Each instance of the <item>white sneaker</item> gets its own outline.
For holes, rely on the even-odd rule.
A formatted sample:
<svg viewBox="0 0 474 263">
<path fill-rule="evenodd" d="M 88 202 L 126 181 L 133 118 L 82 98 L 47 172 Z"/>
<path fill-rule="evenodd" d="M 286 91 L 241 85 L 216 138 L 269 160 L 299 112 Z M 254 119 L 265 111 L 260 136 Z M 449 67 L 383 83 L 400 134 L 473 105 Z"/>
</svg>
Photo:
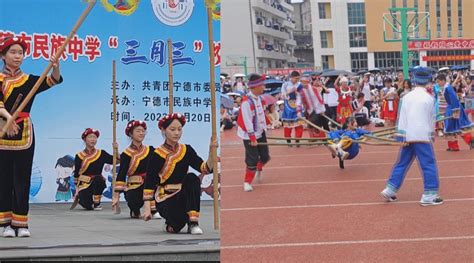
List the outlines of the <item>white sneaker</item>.
<svg viewBox="0 0 474 263">
<path fill-rule="evenodd" d="M 159 212 L 155 212 L 157 213 L 153 214 L 152 219 L 162 219 L 161 214 L 160 216 Z"/>
<path fill-rule="evenodd" d="M 262 182 L 263 176 L 262 171 L 258 171 L 257 169 L 256 174 L 256 178 L 258 183 Z"/>
<path fill-rule="evenodd" d="M 244 183 L 244 191 L 247 192 L 253 191 L 253 187 L 248 183 Z"/>
<path fill-rule="evenodd" d="M 196 224 L 192 224 L 188 226 L 188 233 L 192 235 L 201 235 L 203 234 L 203 230 L 199 227 L 200 226 Z"/>
<path fill-rule="evenodd" d="M 103 210 L 102 206 L 98 205 L 99 206 L 94 206 L 93 209 L 95 211 L 102 211 Z"/>
<path fill-rule="evenodd" d="M 3 233 L 3 237 L 7 238 L 8 237 L 14 237 L 16 236 L 15 231 L 15 230 L 10 227 L 12 226 L 6 226 L 8 227 L 4 227 Z"/>
<path fill-rule="evenodd" d="M 391 190 L 392 189 L 386 188 L 379 194 L 388 202 L 394 202 L 398 200 L 396 196 L 396 193 Z"/>
<path fill-rule="evenodd" d="M 425 206 L 432 206 L 439 205 L 443 204 L 443 199 L 438 195 L 437 194 L 433 195 L 425 195 L 423 194 L 421 199 L 420 201 L 420 205 Z"/>
<path fill-rule="evenodd" d="M 30 237 L 31 235 L 28 229 L 26 228 L 19 228 L 18 231 L 18 237 Z"/>
</svg>

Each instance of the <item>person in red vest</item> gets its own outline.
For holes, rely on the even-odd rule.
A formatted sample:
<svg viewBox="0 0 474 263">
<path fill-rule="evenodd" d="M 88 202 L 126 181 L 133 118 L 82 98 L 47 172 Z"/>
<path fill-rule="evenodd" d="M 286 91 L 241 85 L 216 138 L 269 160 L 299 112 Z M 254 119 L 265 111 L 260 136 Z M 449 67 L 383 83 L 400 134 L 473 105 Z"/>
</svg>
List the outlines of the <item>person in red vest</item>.
<svg viewBox="0 0 474 263">
<path fill-rule="evenodd" d="M 248 192 L 253 190 L 252 183 L 255 176 L 257 176 L 257 180 L 261 181 L 263 167 L 270 159 L 268 146 L 258 144 L 267 142 L 266 136 L 267 122 L 264 111 L 264 104 L 259 96 L 264 92 L 265 83 L 266 75 L 252 74 L 249 77 L 248 86 L 250 90 L 248 94 L 243 98 L 238 119 L 238 129 L 237 133 L 239 137 L 243 139 L 245 150 L 245 157 L 246 169 L 244 181 L 244 191 Z"/>
</svg>

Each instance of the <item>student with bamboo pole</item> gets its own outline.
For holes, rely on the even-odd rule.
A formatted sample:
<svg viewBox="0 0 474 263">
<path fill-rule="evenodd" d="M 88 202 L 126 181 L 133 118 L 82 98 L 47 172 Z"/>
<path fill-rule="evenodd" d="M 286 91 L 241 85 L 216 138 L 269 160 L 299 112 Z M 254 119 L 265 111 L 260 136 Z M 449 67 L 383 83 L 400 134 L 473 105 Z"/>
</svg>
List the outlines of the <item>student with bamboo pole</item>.
<svg viewBox="0 0 474 263">
<path fill-rule="evenodd" d="M 238 129 L 237 133 L 239 137 L 243 139 L 243 143 L 245 148 L 245 156 L 246 170 L 244 180 L 244 191 L 248 192 L 253 191 L 252 183 L 256 175 L 260 182 L 262 173 L 263 167 L 270 159 L 268 145 L 259 145 L 259 143 L 267 143 L 266 135 L 267 125 L 262 100 L 259 96 L 264 93 L 264 82 L 266 78 L 265 75 L 251 74 L 249 78 L 248 85 L 250 92 L 243 98 L 238 120 Z"/>
</svg>

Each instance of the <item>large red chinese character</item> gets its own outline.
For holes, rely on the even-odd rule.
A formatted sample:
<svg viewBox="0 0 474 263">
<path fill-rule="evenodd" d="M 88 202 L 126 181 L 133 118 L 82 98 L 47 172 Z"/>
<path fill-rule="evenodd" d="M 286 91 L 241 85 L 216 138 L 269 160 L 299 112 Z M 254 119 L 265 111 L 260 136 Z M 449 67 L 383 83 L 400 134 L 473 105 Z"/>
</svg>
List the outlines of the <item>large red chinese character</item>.
<svg viewBox="0 0 474 263">
<path fill-rule="evenodd" d="M 51 34 L 51 53 L 49 54 L 53 55 L 57 53 L 59 49 L 59 48 L 65 41 L 66 39 L 67 38 L 59 34 L 53 34 L 55 33 Z M 63 60 L 67 60 L 66 50 L 64 49 L 61 55 L 61 59 Z"/>
<path fill-rule="evenodd" d="M 220 41 L 218 42 L 214 42 L 214 48 L 215 64 L 217 66 L 219 66 L 221 62 L 221 57 L 220 53 L 221 47 L 221 43 Z"/>
<path fill-rule="evenodd" d="M 68 44 L 67 54 L 70 55 L 72 55 L 72 59 L 73 61 L 77 61 L 79 56 L 82 56 L 84 52 L 84 43 L 83 39 L 78 38 L 77 35 L 74 35 L 74 36 L 70 41 Z"/>
<path fill-rule="evenodd" d="M 30 56 L 31 52 L 30 44 L 32 39 L 31 35 L 27 35 L 25 32 L 21 32 L 20 35 L 17 35 L 18 38 L 24 41 L 27 45 L 27 49 L 25 53 L 25 57 L 26 57 Z"/>
<path fill-rule="evenodd" d="M 47 60 L 49 60 L 49 35 L 47 34 L 38 34 L 34 33 L 33 36 L 33 42 L 34 40 L 32 58 L 34 59 L 38 59 L 42 57 Z"/>
<path fill-rule="evenodd" d="M 100 49 L 101 43 L 100 39 L 96 36 L 92 36 L 88 35 L 86 37 L 86 44 L 85 42 L 86 47 L 85 54 L 88 58 L 89 63 L 90 62 L 94 61 L 96 57 L 100 57 L 101 56 L 101 52 Z"/>
</svg>

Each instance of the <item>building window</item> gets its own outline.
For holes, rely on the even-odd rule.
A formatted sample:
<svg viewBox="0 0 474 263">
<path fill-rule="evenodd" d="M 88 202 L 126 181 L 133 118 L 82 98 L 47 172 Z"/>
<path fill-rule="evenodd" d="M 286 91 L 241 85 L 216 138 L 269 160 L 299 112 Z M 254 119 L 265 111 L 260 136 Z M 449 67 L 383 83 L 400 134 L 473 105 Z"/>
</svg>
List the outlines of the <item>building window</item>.
<svg viewBox="0 0 474 263">
<path fill-rule="evenodd" d="M 380 68 L 398 69 L 398 68 L 402 67 L 402 65 L 401 52 L 375 52 L 374 55 L 375 63 L 375 67 Z"/>
<path fill-rule="evenodd" d="M 463 36 L 463 32 L 461 31 L 463 31 L 462 20 L 462 0 L 457 0 L 458 2 L 458 37 L 462 37 Z"/>
<path fill-rule="evenodd" d="M 328 48 L 328 31 L 320 31 L 321 41 L 321 48 Z"/>
<path fill-rule="evenodd" d="M 333 48 L 333 42 L 332 35 L 332 31 L 320 31 L 321 43 L 321 48 Z"/>
<path fill-rule="evenodd" d="M 430 0 L 425 0 L 425 12 L 428 12 L 429 14 L 430 10 Z M 426 23 L 426 27 L 425 29 L 427 33 L 429 30 L 429 23 Z"/>
<path fill-rule="evenodd" d="M 451 4 L 451 0 L 447 0 L 447 21 L 448 19 L 447 28 L 448 32 L 447 33 L 449 38 L 451 37 L 452 27 L 452 20 L 451 13 L 452 15 Z"/>
<path fill-rule="evenodd" d="M 418 13 L 419 12 L 421 11 L 419 10 L 418 9 L 418 0 L 414 0 L 414 8 L 416 8 Z M 415 37 L 419 37 L 419 28 L 416 28 L 415 33 Z M 418 15 L 416 15 L 415 18 L 415 25 L 418 25 L 419 19 L 418 20 Z"/>
<path fill-rule="evenodd" d="M 441 15 L 440 0 L 436 0 L 436 20 L 437 34 L 437 38 L 440 38 L 441 36 Z"/>
<path fill-rule="evenodd" d="M 325 69 L 329 69 L 329 56 L 323 55 L 322 57 L 321 55 L 322 61 L 322 66 L 323 70 Z"/>
<path fill-rule="evenodd" d="M 399 33 L 394 31 L 396 30 L 392 28 L 392 32 L 394 40 L 395 39 L 399 39 L 400 37 L 399 38 Z M 396 2 L 397 2 L 396 0 L 392 0 L 391 6 L 392 8 L 396 8 Z M 397 25 L 397 20 L 394 18 L 393 17 L 392 23 L 393 25 Z"/>
<path fill-rule="evenodd" d="M 331 8 L 330 3 L 318 3 L 319 18 L 322 19 L 330 19 L 331 17 Z"/>
<path fill-rule="evenodd" d="M 348 21 L 349 25 L 357 25 L 366 24 L 365 13 L 365 3 L 349 3 L 347 4 L 348 16 Z"/>
<path fill-rule="evenodd" d="M 427 51 L 427 56 L 430 57 L 439 57 L 439 61 L 429 61 L 427 62 L 427 66 L 435 68 L 447 67 L 457 65 L 469 65 L 471 61 L 467 59 L 470 54 L 471 50 L 437 50 L 435 51 Z M 464 56 L 464 58 L 459 58 L 461 59 L 465 59 L 466 57 L 466 60 L 455 60 L 455 56 Z"/>
<path fill-rule="evenodd" d="M 349 27 L 349 35 L 350 47 L 366 47 L 367 45 L 366 27 L 364 26 L 353 26 Z"/>
<path fill-rule="evenodd" d="M 360 70 L 368 70 L 368 57 L 366 52 L 359 52 L 357 53 L 350 53 L 351 59 L 351 63 L 352 71 L 355 72 L 359 71 Z"/>
</svg>

